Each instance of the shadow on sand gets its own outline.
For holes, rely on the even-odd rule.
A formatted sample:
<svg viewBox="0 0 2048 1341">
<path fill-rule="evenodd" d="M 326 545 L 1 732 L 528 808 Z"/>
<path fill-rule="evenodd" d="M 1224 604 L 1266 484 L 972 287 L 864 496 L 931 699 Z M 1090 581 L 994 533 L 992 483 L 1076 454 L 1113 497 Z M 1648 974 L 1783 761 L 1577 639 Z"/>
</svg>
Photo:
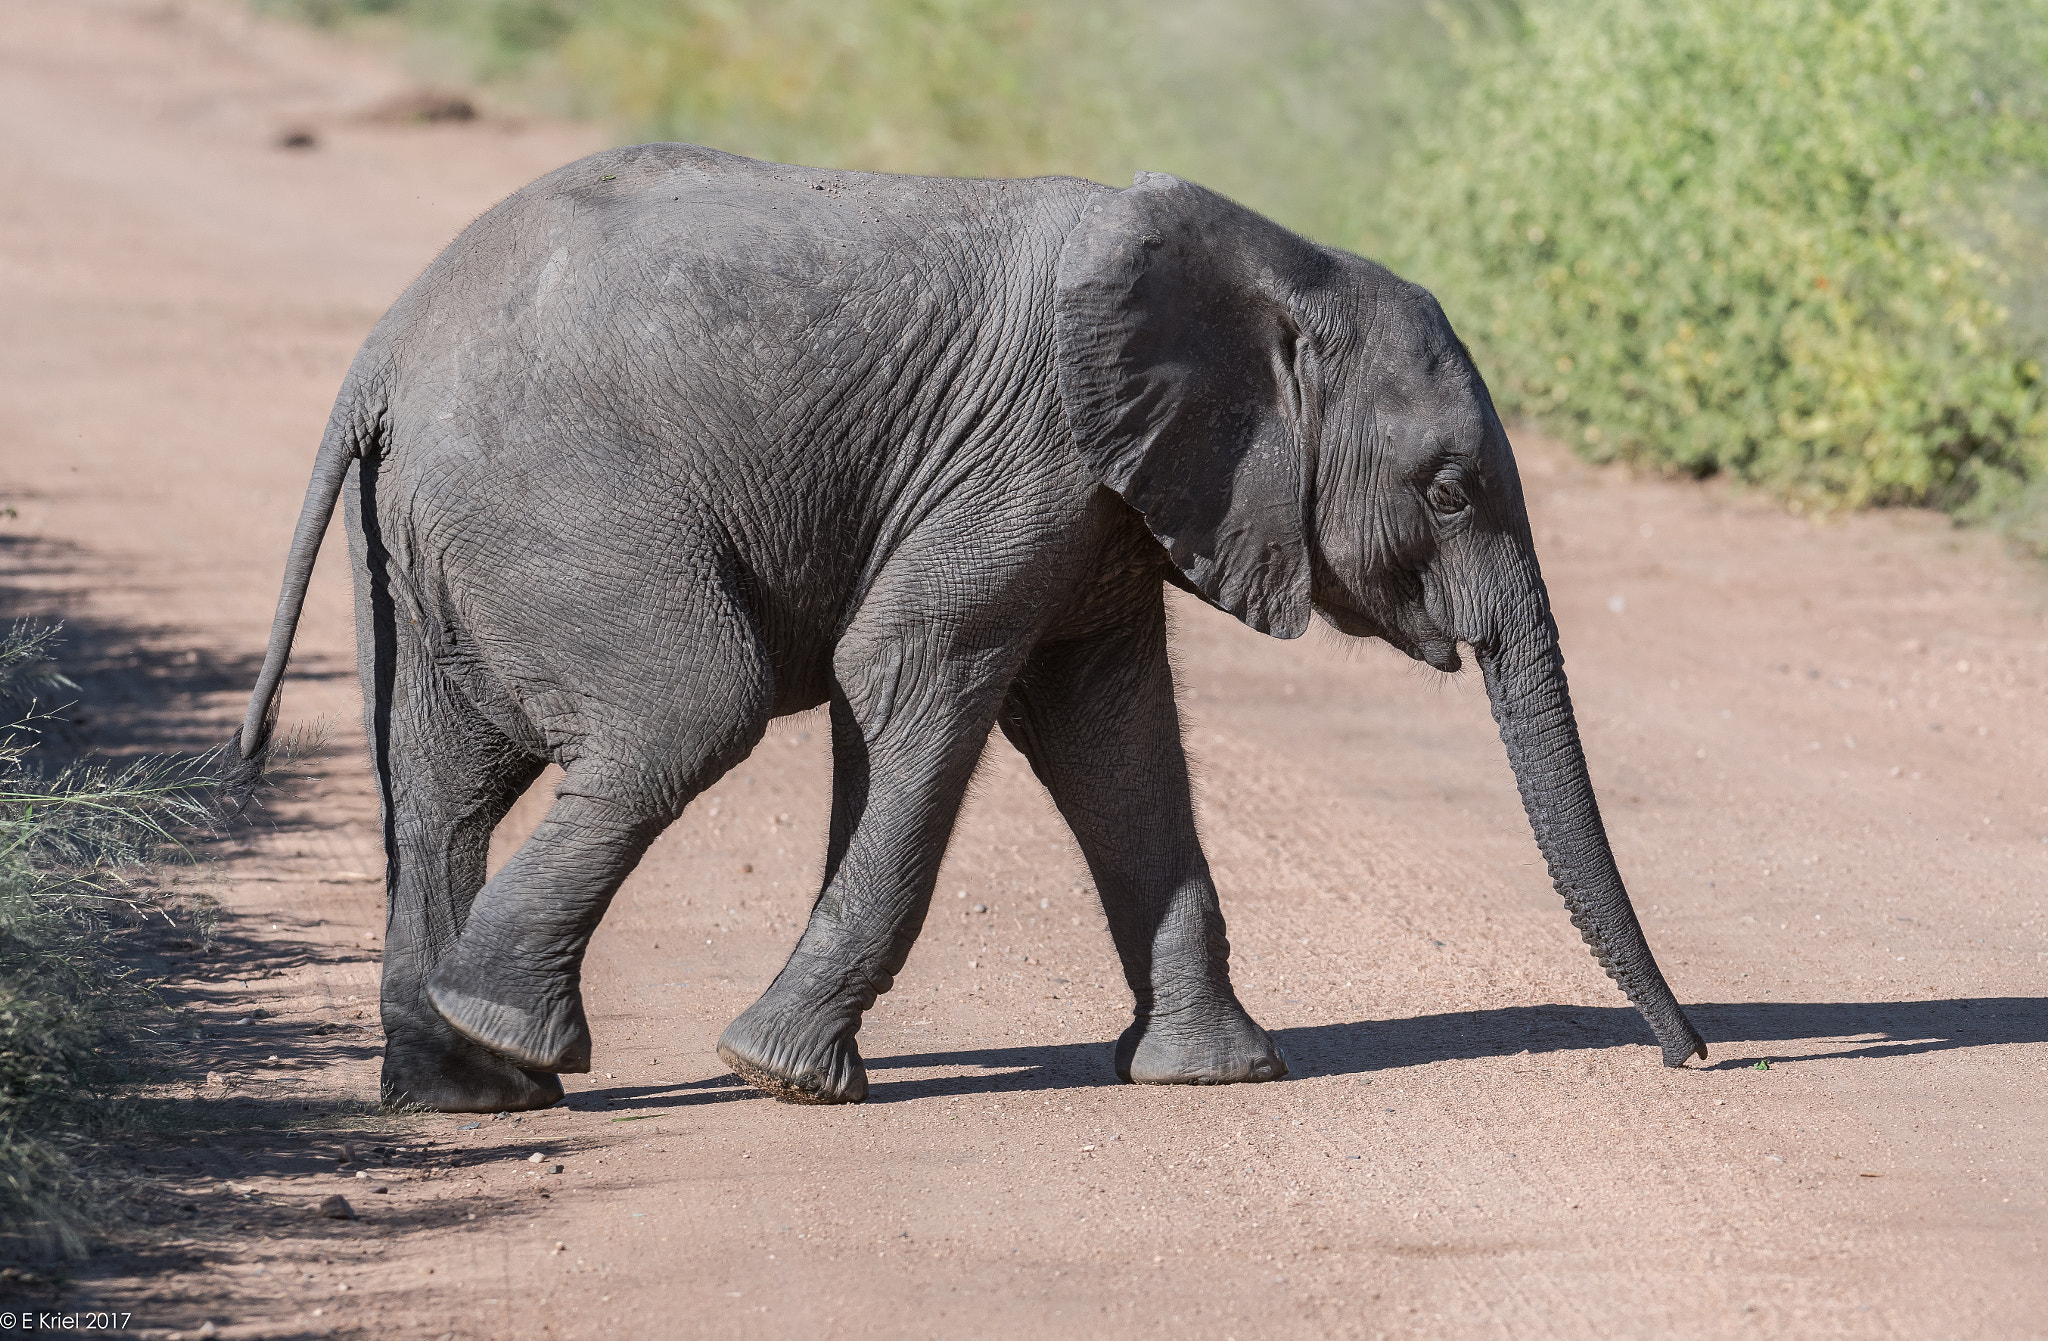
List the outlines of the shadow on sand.
<svg viewBox="0 0 2048 1341">
<path fill-rule="evenodd" d="M 101 583 L 134 582 L 91 551 L 64 542 L 0 534 L 0 623 L 62 624 L 56 663 L 79 687 L 49 695 L 39 706 L 60 718 L 45 733 L 44 745 L 59 762 L 91 751 L 116 758 L 142 753 L 181 755 L 204 752 L 225 742 L 262 662 L 263 648 L 257 645 L 228 656 L 195 644 L 187 630 L 110 621 L 81 614 L 85 593 Z M 294 677 L 324 679 L 353 673 L 352 666 L 293 665 Z"/>
<path fill-rule="evenodd" d="M 1698 1069 L 1729 1069 L 1769 1062 L 1891 1057 L 1964 1048 L 2048 1042 L 2048 998 L 2005 997 L 1894 1002 L 1784 1002 L 1704 1003 L 1687 1008 L 1709 1043 L 1712 1060 Z M 1633 1008 L 1539 1005 L 1293 1028 L 1274 1031 L 1296 1079 L 1374 1073 L 1446 1061 L 1654 1045 Z M 870 1103 L 1115 1084 L 1111 1040 L 870 1057 Z M 765 1097 L 730 1075 L 680 1085 L 624 1086 L 580 1092 L 569 1101 L 577 1109 L 660 1109 Z M 892 1080 L 891 1072 L 957 1068 L 958 1074 Z"/>
</svg>

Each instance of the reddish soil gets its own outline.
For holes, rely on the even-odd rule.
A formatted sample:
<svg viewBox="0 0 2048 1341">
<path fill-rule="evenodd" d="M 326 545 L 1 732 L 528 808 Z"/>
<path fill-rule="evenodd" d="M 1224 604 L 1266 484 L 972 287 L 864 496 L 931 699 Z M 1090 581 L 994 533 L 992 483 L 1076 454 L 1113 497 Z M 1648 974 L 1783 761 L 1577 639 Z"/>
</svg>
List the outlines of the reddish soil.
<svg viewBox="0 0 2048 1341">
<path fill-rule="evenodd" d="M 81 1264 L 63 1300 L 132 1309 L 136 1329 L 235 1336 L 606 1337 L 2019 1336 L 2048 1334 L 2048 992 L 2048 581 L 1987 539 L 1913 512 L 1810 521 L 1737 491 L 1595 471 L 1526 433 L 1520 447 L 1590 754 L 1623 868 L 1667 973 L 1713 1047 L 1711 1062 L 1672 1072 L 1578 941 L 1544 875 L 1478 686 L 1330 636 L 1279 644 L 1182 602 L 1178 649 L 1206 834 L 1230 922 L 1240 991 L 1295 1067 L 1285 1083 L 1200 1091 L 1119 1086 L 1109 1056 L 1129 1002 L 1071 843 L 1018 757 L 998 739 L 958 832 L 926 934 L 861 1037 L 875 1085 L 859 1108 L 783 1107 L 735 1082 L 713 1055 L 717 1032 L 769 982 L 804 918 L 821 863 L 828 779 L 821 722 L 789 720 L 657 844 L 599 933 L 587 980 L 599 1061 L 558 1111 L 504 1119 L 374 1115 L 381 855 L 359 737 L 345 549 L 334 536 L 317 577 L 287 695 L 287 720 L 335 719 L 334 750 L 210 878 L 228 910 L 220 947 L 162 961 L 205 1028 L 175 1091 L 183 1122 L 126 1153 L 150 1177 L 132 1247 Z M 88 690 L 80 732 L 105 748 L 180 748 L 223 740 L 243 709 L 316 439 L 348 358 L 387 303 L 466 221 L 510 189 L 601 143 L 594 129 L 482 118 L 415 124 L 371 114 L 411 87 L 389 55 L 249 19 L 225 1 L 11 0 L 0 17 L 0 434 L 0 588 L 11 608 L 66 614 Z M 324 1220 L 311 1208 L 340 1191 L 361 1218 Z"/>
</svg>

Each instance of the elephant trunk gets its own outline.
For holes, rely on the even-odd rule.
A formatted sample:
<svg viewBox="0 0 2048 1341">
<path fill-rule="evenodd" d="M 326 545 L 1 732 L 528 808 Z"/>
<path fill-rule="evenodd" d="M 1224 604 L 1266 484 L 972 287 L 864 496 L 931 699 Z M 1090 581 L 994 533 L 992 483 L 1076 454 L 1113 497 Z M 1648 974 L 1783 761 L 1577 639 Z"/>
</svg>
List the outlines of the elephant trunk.
<svg viewBox="0 0 2048 1341">
<path fill-rule="evenodd" d="M 1646 1019 L 1661 1046 L 1665 1066 L 1680 1067 L 1692 1056 L 1706 1057 L 1706 1047 L 1675 998 L 1655 962 L 1615 864 L 1593 790 L 1569 694 L 1557 631 L 1543 584 L 1529 556 L 1529 580 L 1502 636 L 1474 645 L 1494 714 L 1533 830 L 1555 886 L 1595 958 Z"/>
</svg>

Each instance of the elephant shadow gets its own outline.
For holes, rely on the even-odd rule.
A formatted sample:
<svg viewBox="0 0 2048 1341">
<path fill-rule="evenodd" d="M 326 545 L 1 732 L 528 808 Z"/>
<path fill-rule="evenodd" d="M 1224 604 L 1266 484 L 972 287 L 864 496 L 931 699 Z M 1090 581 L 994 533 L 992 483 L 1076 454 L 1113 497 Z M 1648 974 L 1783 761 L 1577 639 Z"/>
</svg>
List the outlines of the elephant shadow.
<svg viewBox="0 0 2048 1341">
<path fill-rule="evenodd" d="M 1994 997 L 1884 1002 L 1719 1002 L 1687 1005 L 1688 1015 L 1708 1041 L 1713 1060 L 1694 1069 L 1719 1070 L 1769 1063 L 1900 1056 L 1962 1048 L 2048 1041 L 2048 998 Z M 1290 1029 L 1275 1031 L 1297 1077 L 1379 1072 L 1435 1062 L 1637 1045 L 1656 1046 L 1651 1033 L 1632 1006 L 1603 1007 L 1545 1004 Z"/>
<path fill-rule="evenodd" d="M 2048 1042 L 2048 997 L 1991 997 L 1892 1002 L 1708 1002 L 1687 1007 L 1690 1016 L 1707 1039 L 1715 1060 L 1697 1069 L 1722 1070 L 1772 1063 L 1897 1057 L 1956 1049 Z M 1285 1028 L 1273 1031 L 1296 1079 L 1379 1073 L 1440 1062 L 1633 1046 L 1655 1047 L 1652 1036 L 1633 1008 L 1545 1004 Z M 1114 1085 L 1111 1040 L 894 1055 L 870 1058 L 870 1103 Z M 765 1097 L 730 1074 L 680 1085 L 620 1087 L 576 1095 L 572 1106 L 664 1108 Z M 892 1078 L 891 1073 L 934 1070 L 949 1074 Z"/>
</svg>

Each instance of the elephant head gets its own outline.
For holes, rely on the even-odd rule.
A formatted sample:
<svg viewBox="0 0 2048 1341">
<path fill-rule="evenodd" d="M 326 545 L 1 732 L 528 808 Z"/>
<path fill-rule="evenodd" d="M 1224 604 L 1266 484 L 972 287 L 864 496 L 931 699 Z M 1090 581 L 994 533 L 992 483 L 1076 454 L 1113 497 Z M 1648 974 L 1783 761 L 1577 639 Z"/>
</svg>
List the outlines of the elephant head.
<svg viewBox="0 0 2048 1341">
<path fill-rule="evenodd" d="M 1649 1022 L 1671 1067 L 1706 1051 L 1652 957 L 1609 848 L 1571 706 L 1557 630 L 1539 568 L 1512 450 L 1481 376 L 1431 294 L 1365 259 L 1314 244 L 1211 192 L 1169 176 L 1143 173 L 1130 189 L 1095 195 L 1062 246 L 1055 309 L 1059 387 L 1077 447 L 1099 479 L 1142 515 L 1188 589 L 1258 630 L 1287 639 L 1305 632 L 1313 611 L 1346 635 L 1378 637 L 1443 672 L 1461 668 L 1460 643 L 1477 659 L 1528 816 L 1554 882 L 1592 953 Z"/>
</svg>

